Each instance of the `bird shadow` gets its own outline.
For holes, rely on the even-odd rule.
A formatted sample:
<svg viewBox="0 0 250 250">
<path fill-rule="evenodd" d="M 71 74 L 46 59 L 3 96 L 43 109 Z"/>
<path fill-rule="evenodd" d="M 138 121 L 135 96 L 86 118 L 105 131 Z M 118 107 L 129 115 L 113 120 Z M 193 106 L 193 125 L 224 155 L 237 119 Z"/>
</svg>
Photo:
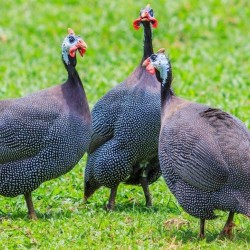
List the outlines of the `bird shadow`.
<svg viewBox="0 0 250 250">
<path fill-rule="evenodd" d="M 153 206 L 148 207 L 144 204 L 134 203 L 132 203 L 128 201 L 120 203 L 119 203 L 115 205 L 114 211 L 121 212 L 131 212 L 131 211 L 135 212 L 150 213 L 154 213 L 159 211 L 159 207 L 153 205 Z"/>
<path fill-rule="evenodd" d="M 137 213 L 152 214 L 159 211 L 160 208 L 155 206 L 149 207 L 144 206 L 146 205 L 140 204 L 136 204 L 136 205 L 130 202 L 126 202 L 117 204 L 114 209 L 110 211 L 106 209 L 106 203 L 102 204 L 92 204 L 88 202 L 87 204 L 81 204 L 78 208 L 83 216 L 87 209 L 95 209 L 97 213 L 101 212 L 102 213 L 106 211 L 107 213 L 111 212 L 116 213 L 124 212 L 122 213 L 129 213 L 133 212 Z M 77 212 L 70 210 L 72 209 L 65 209 L 58 211 L 52 211 L 54 210 L 49 208 L 48 211 L 47 211 L 43 213 L 37 210 L 36 209 L 36 213 L 38 221 L 41 220 L 47 220 L 51 219 L 58 220 L 64 218 L 68 218 L 68 219 L 72 218 L 75 214 Z M 27 212 L 25 211 L 16 211 L 5 213 L 7 212 L 0 211 L 0 223 L 4 220 L 10 220 L 15 221 L 19 220 L 30 221 L 36 221 L 30 219 Z M 79 214 L 79 210 L 77 213 Z"/>
<path fill-rule="evenodd" d="M 56 219 L 67 218 L 71 218 L 73 215 L 75 213 L 70 210 L 64 210 L 66 209 L 59 211 L 50 211 L 43 213 L 36 211 L 37 218 L 38 222 L 40 220 Z M 18 212 L 8 213 L 4 213 L 0 214 L 0 222 L 2 222 L 4 220 L 10 220 L 15 221 L 20 220 L 20 219 L 28 222 L 29 221 L 37 221 L 35 220 L 30 219 L 27 213 L 28 212 L 20 211 L 16 211 Z"/>
<path fill-rule="evenodd" d="M 107 201 L 105 201 L 102 203 L 93 203 L 88 201 L 85 205 L 85 208 L 88 209 L 94 209 L 97 211 L 103 211 L 117 213 L 123 212 L 124 213 L 132 213 L 130 212 L 138 213 L 142 213 L 153 214 L 158 212 L 163 209 L 162 208 L 162 207 L 158 205 L 153 205 L 149 207 L 148 207 L 143 203 L 137 203 L 129 201 L 127 201 L 116 203 L 116 204 L 113 210 L 107 210 L 106 205 L 107 205 Z"/>
<path fill-rule="evenodd" d="M 245 232 L 234 232 L 233 236 L 229 238 L 225 236 L 221 236 L 220 231 L 216 232 L 207 232 L 205 238 L 203 239 L 199 238 L 198 232 L 189 228 L 185 228 L 183 229 L 170 229 L 168 230 L 168 234 L 172 237 L 173 237 L 178 241 L 182 242 L 183 244 L 190 243 L 194 243 L 201 242 L 205 241 L 206 243 L 219 242 L 240 242 L 244 241 L 245 242 L 250 243 L 250 235 Z"/>
<path fill-rule="evenodd" d="M 1 213 L 0 216 L 0 222 L 4 221 L 5 220 L 18 220 L 22 219 L 20 220 L 30 221 L 29 217 L 28 216 L 27 212 L 17 211 L 19 212 L 17 212 Z M 38 217 L 38 214 L 37 215 Z"/>
</svg>

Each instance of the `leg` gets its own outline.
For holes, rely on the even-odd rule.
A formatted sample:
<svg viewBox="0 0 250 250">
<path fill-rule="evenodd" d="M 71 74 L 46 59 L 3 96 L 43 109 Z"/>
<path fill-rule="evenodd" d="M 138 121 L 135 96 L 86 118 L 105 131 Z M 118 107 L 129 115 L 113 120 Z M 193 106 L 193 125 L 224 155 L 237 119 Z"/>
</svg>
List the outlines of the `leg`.
<svg viewBox="0 0 250 250">
<path fill-rule="evenodd" d="M 206 238 L 205 237 L 205 219 L 200 219 L 200 230 L 199 237 L 202 239 Z"/>
<path fill-rule="evenodd" d="M 37 220 L 37 218 L 34 208 L 32 200 L 31 192 L 27 193 L 24 194 L 24 195 L 26 202 L 28 210 L 29 218 L 33 220 Z"/>
<path fill-rule="evenodd" d="M 108 203 L 106 207 L 107 210 L 113 210 L 115 205 L 115 199 L 117 191 L 118 185 L 116 187 L 112 188 L 111 189 L 110 195 Z"/>
<path fill-rule="evenodd" d="M 226 223 L 221 233 L 222 236 L 226 236 L 231 237 L 232 235 L 232 228 L 236 225 L 233 223 L 234 213 L 232 212 L 230 212 Z"/>
<path fill-rule="evenodd" d="M 148 177 L 141 176 L 140 178 L 140 182 L 143 189 L 146 201 L 146 205 L 147 207 L 151 207 L 152 206 L 152 202 L 151 195 L 149 189 L 147 178 Z"/>
</svg>

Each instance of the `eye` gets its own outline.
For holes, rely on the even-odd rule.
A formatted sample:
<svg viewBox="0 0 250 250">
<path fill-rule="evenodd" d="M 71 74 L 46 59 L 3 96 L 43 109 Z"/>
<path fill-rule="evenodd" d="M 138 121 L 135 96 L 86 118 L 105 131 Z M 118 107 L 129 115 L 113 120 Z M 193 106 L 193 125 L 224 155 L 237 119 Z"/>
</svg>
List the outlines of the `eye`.
<svg viewBox="0 0 250 250">
<path fill-rule="evenodd" d="M 152 62 L 156 61 L 157 55 L 153 54 L 150 56 L 151 61 L 154 61 Z"/>
<path fill-rule="evenodd" d="M 152 18 L 154 15 L 153 9 L 150 9 L 149 13 Z"/>
<path fill-rule="evenodd" d="M 73 36 L 69 36 L 69 42 L 72 43 L 76 40 L 75 39 Z"/>
</svg>

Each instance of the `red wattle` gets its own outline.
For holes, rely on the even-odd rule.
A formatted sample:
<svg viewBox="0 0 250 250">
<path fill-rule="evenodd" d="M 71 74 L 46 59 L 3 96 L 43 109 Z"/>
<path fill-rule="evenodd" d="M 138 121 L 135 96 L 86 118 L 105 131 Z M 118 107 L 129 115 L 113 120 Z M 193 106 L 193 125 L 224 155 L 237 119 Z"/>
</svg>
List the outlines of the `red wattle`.
<svg viewBox="0 0 250 250">
<path fill-rule="evenodd" d="M 85 55 L 86 49 L 80 48 L 79 48 L 78 49 L 78 50 L 81 56 L 83 57 L 84 53 Z"/>
<path fill-rule="evenodd" d="M 77 48 L 78 47 L 74 46 L 69 49 L 69 54 L 72 58 L 75 57 L 76 52 Z"/>
<path fill-rule="evenodd" d="M 133 23 L 134 30 L 135 28 L 137 31 L 140 27 L 141 18 L 136 19 Z"/>
<path fill-rule="evenodd" d="M 76 53 L 74 52 L 76 51 L 70 51 L 69 55 L 73 58 L 74 58 Z"/>
<path fill-rule="evenodd" d="M 154 75 L 155 73 L 155 69 L 150 63 L 146 68 L 146 69 L 150 74 Z"/>
<path fill-rule="evenodd" d="M 148 19 L 152 22 L 151 23 L 153 28 L 157 28 L 158 24 L 158 20 L 152 17 Z"/>
</svg>

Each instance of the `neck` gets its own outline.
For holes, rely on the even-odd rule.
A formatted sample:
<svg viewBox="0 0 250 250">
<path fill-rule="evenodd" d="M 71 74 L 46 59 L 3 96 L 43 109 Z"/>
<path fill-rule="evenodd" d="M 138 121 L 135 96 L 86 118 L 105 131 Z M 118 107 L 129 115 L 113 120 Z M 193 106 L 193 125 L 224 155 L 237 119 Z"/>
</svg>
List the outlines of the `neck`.
<svg viewBox="0 0 250 250">
<path fill-rule="evenodd" d="M 67 82 L 72 85 L 75 86 L 77 86 L 83 88 L 83 86 L 77 71 L 75 67 L 76 66 L 68 65 L 66 67 L 68 74 L 68 78 Z"/>
<path fill-rule="evenodd" d="M 166 103 L 168 103 L 171 99 L 173 95 L 174 97 L 174 93 L 171 88 L 168 89 L 161 85 L 161 105 L 162 111 L 164 107 Z"/>
<path fill-rule="evenodd" d="M 161 77 L 160 79 L 160 75 L 159 71 L 156 71 L 156 76 L 158 80 L 161 84 L 161 104 L 162 110 L 166 103 L 170 101 L 172 96 L 174 95 L 174 93 L 171 88 L 172 78 L 172 73 L 171 64 L 170 66 L 167 75 L 167 79 L 166 77 L 165 82 Z"/>
<path fill-rule="evenodd" d="M 68 77 L 67 81 L 63 85 L 62 89 L 64 97 L 67 103 L 69 108 L 77 112 L 85 117 L 86 121 L 90 121 L 90 113 L 88 104 L 85 92 L 81 81 L 77 71 L 73 65 L 72 64 L 68 65 L 65 64 L 66 69 L 68 73 Z"/>
<path fill-rule="evenodd" d="M 144 60 L 153 54 L 152 39 L 152 35 L 151 26 L 150 22 L 146 21 L 144 23 L 143 21 L 144 35 L 144 49 L 143 60 Z"/>
</svg>

